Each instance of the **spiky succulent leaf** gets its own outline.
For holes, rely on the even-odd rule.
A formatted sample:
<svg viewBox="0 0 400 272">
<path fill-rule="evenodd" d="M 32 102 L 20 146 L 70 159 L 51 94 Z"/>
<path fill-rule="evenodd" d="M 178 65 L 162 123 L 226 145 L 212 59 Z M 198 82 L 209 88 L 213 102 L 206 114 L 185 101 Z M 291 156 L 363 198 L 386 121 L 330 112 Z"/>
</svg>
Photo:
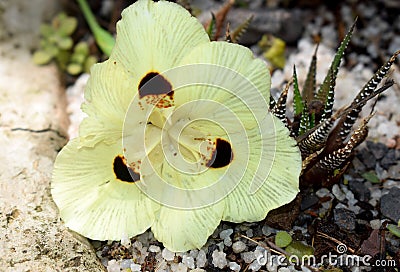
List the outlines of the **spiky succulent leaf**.
<svg viewBox="0 0 400 272">
<path fill-rule="evenodd" d="M 215 34 L 216 30 L 216 18 L 214 13 L 212 11 L 211 14 L 212 17 L 207 27 L 206 26 L 206 31 L 210 39 L 212 40 Z"/>
<path fill-rule="evenodd" d="M 354 100 L 353 103 L 358 103 L 365 98 L 371 95 L 374 91 L 378 85 L 387 74 L 390 69 L 392 65 L 395 61 L 397 57 L 400 53 L 400 49 L 391 56 L 387 62 L 380 67 L 380 68 L 374 75 L 365 85 L 358 94 Z"/>
<path fill-rule="evenodd" d="M 330 86 L 332 82 L 332 76 L 335 82 L 336 78 L 342 57 L 347 46 L 350 40 L 357 20 L 355 20 L 355 21 L 346 35 L 344 39 L 338 49 L 336 55 L 335 53 L 334 59 L 329 69 L 329 71 L 318 91 L 316 95 L 316 98 L 325 104 L 329 92 Z"/>
<path fill-rule="evenodd" d="M 295 66 L 294 65 L 293 72 L 293 82 L 294 96 L 293 101 L 294 99 L 294 111 L 295 115 L 298 115 L 302 113 L 304 109 L 304 104 L 299 88 L 297 75 Z"/>
<path fill-rule="evenodd" d="M 321 149 L 324 145 L 329 134 L 335 122 L 337 116 L 333 116 L 328 119 L 327 119 L 314 129 L 308 131 L 307 135 L 298 140 L 298 145 L 303 155 L 303 157 L 307 156 L 314 152 Z"/>
<path fill-rule="evenodd" d="M 303 110 L 302 114 L 301 112 L 301 117 L 300 122 L 299 131 L 298 135 L 302 135 L 307 131 L 310 129 L 310 117 L 308 111 L 306 107 L 304 107 Z"/>
<path fill-rule="evenodd" d="M 331 70 L 330 72 L 332 73 L 330 79 L 329 91 L 328 92 L 327 98 L 324 105 L 324 110 L 322 116 L 322 120 L 324 120 L 332 116 L 334 101 L 335 91 L 336 79 Z"/>
<path fill-rule="evenodd" d="M 287 125 L 286 111 L 286 107 L 287 97 L 290 85 L 291 85 L 291 81 L 289 81 L 285 86 L 285 88 L 281 94 L 277 102 L 274 101 L 276 104 L 272 107 L 271 108 L 272 113 L 277 117 L 286 125 Z M 270 101 L 270 106 L 271 104 L 271 99 Z"/>
<path fill-rule="evenodd" d="M 249 17 L 243 22 L 232 32 L 231 37 L 232 42 L 237 43 L 245 32 L 246 32 L 250 24 L 254 17 L 252 14 L 250 17 Z"/>
<path fill-rule="evenodd" d="M 303 96 L 305 100 L 309 105 L 313 98 L 314 99 L 316 87 L 316 72 L 317 56 L 318 44 L 314 52 L 307 75 L 306 80 L 304 84 L 303 91 Z"/>
</svg>

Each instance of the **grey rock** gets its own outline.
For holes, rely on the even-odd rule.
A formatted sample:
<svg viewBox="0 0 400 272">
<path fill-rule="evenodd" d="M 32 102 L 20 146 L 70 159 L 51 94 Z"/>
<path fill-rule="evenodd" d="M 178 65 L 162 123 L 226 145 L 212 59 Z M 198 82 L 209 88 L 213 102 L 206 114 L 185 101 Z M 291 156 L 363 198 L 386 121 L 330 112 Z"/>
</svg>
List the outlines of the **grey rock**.
<svg viewBox="0 0 400 272">
<path fill-rule="evenodd" d="M 385 155 L 380 162 L 380 164 L 383 168 L 387 170 L 390 166 L 395 164 L 396 162 L 396 154 L 394 149 L 389 149 L 387 153 Z"/>
<path fill-rule="evenodd" d="M 334 210 L 334 220 L 335 224 L 339 226 L 339 227 L 350 231 L 355 229 L 356 225 L 355 215 L 354 212 L 351 211 L 343 208 L 339 208 Z"/>
<path fill-rule="evenodd" d="M 349 182 L 349 185 L 351 191 L 352 191 L 357 199 L 363 202 L 368 202 L 370 198 L 370 192 L 363 182 L 359 180 L 353 180 Z"/>
<path fill-rule="evenodd" d="M 375 157 L 378 160 L 382 159 L 388 151 L 388 147 L 384 144 L 379 142 L 377 143 L 375 143 L 371 141 L 367 141 L 366 144 L 369 150 Z"/>
<path fill-rule="evenodd" d="M 301 210 L 303 211 L 313 206 L 319 202 L 319 198 L 317 197 L 313 194 L 308 194 L 304 197 L 303 198 L 301 204 Z"/>
<path fill-rule="evenodd" d="M 59 218 L 58 210 L 50 195 L 50 184 L 54 160 L 58 151 L 66 143 L 68 122 L 66 113 L 65 92 L 60 84 L 58 72 L 55 66 L 38 67 L 32 63 L 30 51 L 36 40 L 40 23 L 43 19 L 42 15 L 48 12 L 56 1 L 1 1 L 0 6 L 0 29 L 12 35 L 6 40 L 0 32 L 0 54 L 2 58 L 0 62 L 0 147 L 2 151 L 0 155 L 0 233 L 0 271 L 104 271 L 104 268 L 98 259 L 92 247 L 85 238 L 68 230 Z M 4 11 L 2 5 L 7 6 Z"/>
<path fill-rule="evenodd" d="M 376 161 L 376 159 L 374 155 L 368 149 L 364 148 L 357 153 L 357 156 L 367 169 L 375 169 Z"/>
<path fill-rule="evenodd" d="M 394 187 L 390 189 L 389 193 L 381 197 L 380 208 L 382 215 L 392 220 L 397 223 L 400 219 L 400 189 L 396 187 Z"/>
</svg>

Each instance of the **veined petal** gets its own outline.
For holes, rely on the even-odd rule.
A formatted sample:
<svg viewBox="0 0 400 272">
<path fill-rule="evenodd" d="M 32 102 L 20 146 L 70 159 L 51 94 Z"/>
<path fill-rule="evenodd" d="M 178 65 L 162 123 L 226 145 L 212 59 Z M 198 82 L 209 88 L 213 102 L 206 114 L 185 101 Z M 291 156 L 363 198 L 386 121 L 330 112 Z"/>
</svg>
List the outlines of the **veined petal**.
<svg viewBox="0 0 400 272">
<path fill-rule="evenodd" d="M 162 242 L 165 247 L 174 252 L 182 252 L 196 248 L 201 248 L 206 242 L 208 238 L 218 226 L 223 212 L 223 202 L 219 202 L 211 206 L 199 209 L 189 210 L 181 210 L 162 206 L 158 217 L 151 229 L 156 239 Z"/>
<path fill-rule="evenodd" d="M 139 84 L 144 77 L 151 72 L 156 72 L 160 73 L 177 65 L 177 63 L 195 47 L 200 44 L 209 42 L 208 36 L 200 22 L 181 6 L 165 1 L 154 2 L 149 0 L 140 0 L 124 10 L 122 13 L 122 19 L 117 24 L 117 33 L 116 44 L 110 57 L 119 63 L 121 63 L 134 79 L 136 83 L 136 91 Z"/>
<path fill-rule="evenodd" d="M 94 65 L 91 71 L 91 76 L 85 90 L 85 101 L 81 108 L 88 115 L 80 125 L 80 133 L 81 145 L 92 147 L 97 143 L 104 140 L 107 143 L 111 143 L 122 137 L 123 124 L 126 112 L 129 106 L 137 92 L 132 79 L 121 65 L 111 60 L 108 60 L 102 63 Z M 146 111 L 138 109 L 134 117 L 135 120 L 143 120 L 145 123 L 145 115 Z"/>
<path fill-rule="evenodd" d="M 266 117 L 269 100 L 270 78 L 269 71 L 262 60 L 254 58 L 252 52 L 248 49 L 238 45 L 224 42 L 211 42 L 196 47 L 183 59 L 180 66 L 163 73 L 163 76 L 169 79 L 174 87 L 174 98 L 175 106 L 179 107 L 187 103 L 191 103 L 191 110 L 187 112 L 188 115 L 195 117 L 199 114 L 208 113 L 209 118 L 213 120 L 216 118 L 226 118 L 224 106 L 230 110 L 239 118 L 246 128 L 252 128 L 256 126 L 258 122 Z M 224 123 L 229 124 L 231 119 L 227 119 Z M 207 103 L 208 100 L 215 103 Z"/>
<path fill-rule="evenodd" d="M 299 190 L 298 185 L 298 181 L 301 169 L 301 156 L 295 141 L 289 136 L 289 132 L 282 122 L 270 113 L 260 125 L 260 129 L 257 128 L 249 131 L 249 137 L 247 141 L 250 146 L 250 154 L 247 169 L 242 180 L 236 188 L 225 200 L 226 208 L 224 213 L 223 220 L 234 222 L 239 222 L 248 221 L 252 222 L 264 219 L 269 211 L 288 203 L 294 199 Z M 239 152 L 242 147 L 238 146 Z"/>
<path fill-rule="evenodd" d="M 69 228 L 89 238 L 97 240 L 119 240 L 124 236 L 130 237 L 140 234 L 150 227 L 154 220 L 154 214 L 157 209 L 157 205 L 144 195 L 135 184 L 141 180 L 134 181 L 123 163 L 122 148 L 119 142 L 112 145 L 100 143 L 94 148 L 85 147 L 79 148 L 79 139 L 73 139 L 62 150 L 57 157 L 53 174 L 51 194 L 60 211 L 61 217 Z"/>
</svg>

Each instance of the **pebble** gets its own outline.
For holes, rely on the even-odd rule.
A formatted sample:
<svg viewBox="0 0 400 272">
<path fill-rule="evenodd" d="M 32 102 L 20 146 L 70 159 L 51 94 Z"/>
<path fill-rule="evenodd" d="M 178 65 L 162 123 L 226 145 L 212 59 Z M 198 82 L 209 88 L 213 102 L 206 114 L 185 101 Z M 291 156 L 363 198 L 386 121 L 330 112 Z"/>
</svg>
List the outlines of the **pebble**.
<svg viewBox="0 0 400 272">
<path fill-rule="evenodd" d="M 121 245 L 127 248 L 129 248 L 131 245 L 131 241 L 127 235 L 123 235 L 122 239 L 121 240 Z"/>
<path fill-rule="evenodd" d="M 220 236 L 221 239 L 229 238 L 232 233 L 233 233 L 233 229 L 227 229 L 222 231 L 221 231 L 219 236 Z"/>
<path fill-rule="evenodd" d="M 172 263 L 170 267 L 171 267 L 171 271 L 174 272 L 187 272 L 187 268 L 188 269 L 186 265 L 182 263 Z"/>
<path fill-rule="evenodd" d="M 206 254 L 204 250 L 199 250 L 198 254 L 196 258 L 196 263 L 197 267 L 199 267 L 200 268 L 205 266 L 207 259 Z"/>
<path fill-rule="evenodd" d="M 162 257 L 167 261 L 173 261 L 175 256 L 175 253 L 174 253 L 170 251 L 166 248 L 165 247 L 162 251 Z"/>
<path fill-rule="evenodd" d="M 235 262 L 229 262 L 229 263 L 228 265 L 230 270 L 234 271 L 239 272 L 241 268 L 240 265 Z"/>
<path fill-rule="evenodd" d="M 397 162 L 396 164 L 389 167 L 388 172 L 388 177 L 391 178 L 396 178 L 400 177 L 400 162 Z"/>
<path fill-rule="evenodd" d="M 125 259 L 120 261 L 120 265 L 121 269 L 125 269 L 130 268 L 133 263 L 134 265 L 134 261 L 131 259 Z"/>
<path fill-rule="evenodd" d="M 246 249 L 246 245 L 245 243 L 241 241 L 238 241 L 232 244 L 232 249 L 234 253 L 239 253 L 245 250 Z"/>
<path fill-rule="evenodd" d="M 323 188 L 319 189 L 316 193 L 316 195 L 320 198 L 327 196 L 331 193 L 330 192 L 327 188 Z"/>
<path fill-rule="evenodd" d="M 245 263 L 250 263 L 256 259 L 255 253 L 253 252 L 243 252 L 242 254 L 241 252 L 241 257 Z"/>
<path fill-rule="evenodd" d="M 120 272 L 120 266 L 115 259 L 108 261 L 107 267 L 107 271 L 110 272 Z"/>
<path fill-rule="evenodd" d="M 400 189 L 396 187 L 394 187 L 390 189 L 389 193 L 381 197 L 380 208 L 382 215 L 392 220 L 397 223 L 400 219 Z"/>
<path fill-rule="evenodd" d="M 246 232 L 246 236 L 250 238 L 254 237 L 253 236 L 253 230 L 252 229 L 248 229 Z"/>
<path fill-rule="evenodd" d="M 380 162 L 380 164 L 383 168 L 387 170 L 390 166 L 396 164 L 396 156 L 395 151 L 394 149 L 390 149 L 382 159 Z"/>
<path fill-rule="evenodd" d="M 212 264 L 216 267 L 222 269 L 227 265 L 226 255 L 227 254 L 221 251 L 215 250 L 214 250 L 212 254 Z"/>
<path fill-rule="evenodd" d="M 308 193 L 302 200 L 300 209 L 303 211 L 317 204 L 319 201 L 318 197 L 317 197 L 313 194 L 309 195 Z"/>
<path fill-rule="evenodd" d="M 355 217 L 355 213 L 349 210 L 341 208 L 335 208 L 334 211 L 334 220 L 335 224 L 339 226 L 341 228 L 343 228 L 350 231 L 355 229 L 356 225 Z"/>
<path fill-rule="evenodd" d="M 258 260 L 254 260 L 249 266 L 249 270 L 254 271 L 259 271 L 261 267 L 261 265 L 259 261 Z"/>
<path fill-rule="evenodd" d="M 332 192 L 333 194 L 336 198 L 337 199 L 342 202 L 343 201 L 346 199 L 346 196 L 340 188 L 338 184 L 334 184 L 332 188 Z"/>
<path fill-rule="evenodd" d="M 130 268 L 132 272 L 138 272 L 142 270 L 141 267 L 141 266 L 142 265 L 138 264 L 132 263 L 134 264 L 131 264 Z"/>
<path fill-rule="evenodd" d="M 190 256 L 193 258 L 197 258 L 199 251 L 200 250 L 195 249 L 194 250 L 190 250 L 189 255 Z"/>
<path fill-rule="evenodd" d="M 159 246 L 151 245 L 150 245 L 148 249 L 150 253 L 151 252 L 157 253 L 161 251 L 160 247 Z"/>
<path fill-rule="evenodd" d="M 381 221 L 379 219 L 375 219 L 370 221 L 371 228 L 376 230 L 379 229 L 380 229 L 381 225 Z"/>
<path fill-rule="evenodd" d="M 366 144 L 366 145 L 371 153 L 372 153 L 377 160 L 379 160 L 383 158 L 388 151 L 388 147 L 384 144 L 380 142 L 376 143 L 375 143 L 371 141 L 367 141 Z"/>
<path fill-rule="evenodd" d="M 269 236 L 276 233 L 276 229 L 269 227 L 268 225 L 264 225 L 262 228 L 262 233 L 266 236 L 268 237 Z"/>
<path fill-rule="evenodd" d="M 370 192 L 362 181 L 353 179 L 349 182 L 349 186 L 351 190 L 354 194 L 357 199 L 363 202 L 368 202 L 371 196 L 371 194 Z"/>
<path fill-rule="evenodd" d="M 291 270 L 289 268 L 285 267 L 282 267 L 278 269 L 278 272 L 290 272 Z"/>
<path fill-rule="evenodd" d="M 345 195 L 345 196 L 348 201 L 348 205 L 350 206 L 354 206 L 358 201 L 359 200 L 355 199 L 354 195 L 351 191 L 347 191 Z"/>
<path fill-rule="evenodd" d="M 188 268 L 193 269 L 195 268 L 195 265 L 194 258 L 190 256 L 187 256 L 186 254 L 182 256 L 182 263 L 188 267 Z"/>
</svg>

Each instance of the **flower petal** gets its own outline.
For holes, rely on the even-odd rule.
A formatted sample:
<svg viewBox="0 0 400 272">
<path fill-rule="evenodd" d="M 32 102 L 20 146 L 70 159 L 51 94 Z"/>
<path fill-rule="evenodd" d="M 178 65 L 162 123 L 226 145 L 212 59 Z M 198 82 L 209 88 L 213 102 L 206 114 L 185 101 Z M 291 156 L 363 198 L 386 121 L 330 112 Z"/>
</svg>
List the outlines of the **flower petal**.
<svg viewBox="0 0 400 272">
<path fill-rule="evenodd" d="M 288 203 L 293 200 L 299 191 L 298 182 L 301 169 L 301 155 L 294 139 L 291 138 L 287 129 L 282 122 L 270 113 L 260 125 L 260 129 L 256 128 L 249 132 L 249 137 L 247 141 L 250 145 L 250 154 L 247 169 L 242 180 L 236 188 L 225 200 L 226 208 L 224 212 L 223 220 L 234 222 L 240 222 L 247 221 L 252 222 L 264 219 L 269 211 Z M 246 147 L 237 146 L 238 152 Z M 236 163 L 243 164 L 239 159 Z M 235 167 L 235 160 L 231 166 Z"/>
<path fill-rule="evenodd" d="M 227 118 L 223 105 L 234 113 L 234 117 L 240 119 L 247 129 L 254 127 L 266 116 L 269 102 L 270 77 L 269 72 L 265 64 L 262 60 L 254 58 L 252 52 L 248 49 L 238 45 L 224 42 L 211 42 L 196 47 L 182 61 L 180 67 L 172 69 L 163 73 L 164 77 L 168 78 L 172 83 L 174 87 L 174 98 L 175 106 L 178 107 L 187 103 L 200 101 L 197 103 L 191 103 L 192 107 L 188 114 L 194 117 L 199 114 L 208 113 L 209 119 L 220 118 L 225 118 L 224 123 L 229 124 L 231 120 Z M 215 102 L 209 105 L 207 101 Z"/>
<path fill-rule="evenodd" d="M 79 139 L 73 139 L 62 150 L 57 157 L 53 174 L 51 194 L 60 210 L 61 217 L 69 228 L 89 238 L 97 240 L 120 240 L 124 235 L 130 237 L 140 234 L 150 227 L 154 220 L 154 214 L 157 209 L 157 205 L 144 195 L 134 184 L 141 181 L 133 182 L 125 175 L 128 180 L 122 180 L 122 175 L 118 178 L 119 171 L 127 171 L 127 167 L 116 170 L 116 159 L 121 157 L 122 149 L 120 144 L 107 145 L 102 143 L 97 144 L 95 148 L 79 147 Z"/>
<path fill-rule="evenodd" d="M 98 142 L 103 141 L 107 143 L 111 143 L 122 137 L 122 131 L 125 114 L 136 93 L 133 80 L 126 72 L 122 66 L 111 60 L 98 64 L 94 65 L 91 71 L 91 76 L 85 90 L 85 101 L 81 108 L 89 116 L 80 124 L 80 131 L 81 145 L 92 147 Z M 136 112 L 135 119 L 141 119 L 145 120 L 145 110 L 139 110 Z"/>
<path fill-rule="evenodd" d="M 165 1 L 154 2 L 147 0 L 141 0 L 126 8 L 122 13 L 122 19 L 117 24 L 117 33 L 116 44 L 110 57 L 121 63 L 134 79 L 136 83 L 135 87 L 137 88 L 139 83 L 145 76 L 151 72 L 162 72 L 177 65 L 177 63 L 195 47 L 200 44 L 209 42 L 208 36 L 200 22 L 181 6 Z"/>
<path fill-rule="evenodd" d="M 219 202 L 211 206 L 199 209 L 191 210 L 183 210 L 171 208 L 164 206 L 161 207 L 159 216 L 151 229 L 156 239 L 162 242 L 165 247 L 174 252 L 183 252 L 195 248 L 199 249 L 206 243 L 208 238 L 218 226 L 223 212 L 223 203 Z"/>
</svg>

